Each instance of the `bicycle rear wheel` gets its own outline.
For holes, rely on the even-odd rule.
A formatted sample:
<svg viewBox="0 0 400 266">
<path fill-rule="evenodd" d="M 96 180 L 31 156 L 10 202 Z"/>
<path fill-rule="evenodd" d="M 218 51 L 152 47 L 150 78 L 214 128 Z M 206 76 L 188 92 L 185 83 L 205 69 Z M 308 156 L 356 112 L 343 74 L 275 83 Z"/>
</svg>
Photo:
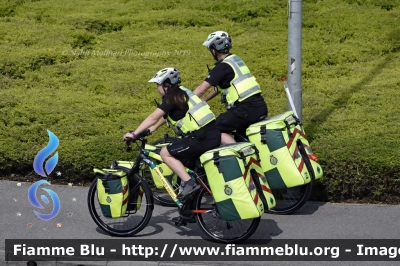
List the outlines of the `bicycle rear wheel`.
<svg viewBox="0 0 400 266">
<path fill-rule="evenodd" d="M 307 154 L 302 143 L 299 140 L 297 144 L 298 145 L 300 153 L 304 161 L 306 167 L 311 177 L 311 181 L 307 184 L 295 187 L 282 189 L 271 189 L 276 201 L 276 206 L 272 209 L 264 211 L 271 214 L 290 214 L 296 211 L 302 207 L 306 203 L 310 196 L 312 191 L 313 180 L 315 180 L 315 175 Z"/>
<path fill-rule="evenodd" d="M 302 207 L 307 201 L 311 193 L 312 189 L 312 181 L 305 185 L 290 188 L 282 189 L 272 189 L 272 192 L 276 201 L 276 205 L 273 209 L 265 210 L 266 213 L 275 214 L 290 214 L 296 211 Z"/>
<path fill-rule="evenodd" d="M 88 203 L 89 212 L 95 223 L 103 230 L 111 235 L 120 236 L 130 236 L 138 233 L 147 225 L 152 215 L 154 206 L 153 202 L 152 193 L 147 183 L 142 180 L 139 176 L 135 176 L 129 179 L 129 195 L 128 208 L 126 214 L 119 218 L 109 218 L 104 216 L 97 198 L 97 176 L 89 188 L 87 201 Z"/>
<path fill-rule="evenodd" d="M 196 195 L 195 200 L 195 210 L 211 210 L 211 212 L 201 212 L 196 214 L 196 220 L 202 231 L 206 236 L 218 242 L 225 243 L 239 243 L 249 238 L 256 230 L 260 222 L 261 217 L 253 219 L 229 221 L 225 221 L 220 217 L 214 200 L 211 194 L 208 193 L 206 189 L 202 188 Z"/>
</svg>

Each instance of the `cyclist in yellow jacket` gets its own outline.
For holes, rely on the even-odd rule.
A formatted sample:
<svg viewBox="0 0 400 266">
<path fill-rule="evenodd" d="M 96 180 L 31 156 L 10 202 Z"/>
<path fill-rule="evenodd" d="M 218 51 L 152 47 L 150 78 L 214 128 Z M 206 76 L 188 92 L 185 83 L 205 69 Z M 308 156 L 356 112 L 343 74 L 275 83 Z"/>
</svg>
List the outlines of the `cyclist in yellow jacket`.
<svg viewBox="0 0 400 266">
<path fill-rule="evenodd" d="M 200 187 L 196 182 L 186 171 L 184 165 L 190 168 L 193 167 L 193 162 L 205 152 L 220 146 L 221 140 L 221 134 L 216 126 L 215 117 L 208 104 L 202 100 L 188 89 L 180 85 L 181 81 L 180 74 L 178 70 L 174 68 L 164 68 L 156 73 L 154 77 L 148 81 L 157 84 L 157 88 L 163 100 L 153 112 L 141 123 L 137 129 L 124 135 L 124 139 L 129 138 L 134 138 L 139 134 L 149 128 L 151 133 L 168 120 L 175 128 L 176 133 L 183 138 L 178 141 L 171 143 L 167 146 L 162 148 L 160 154 L 163 160 L 182 180 L 184 185 L 182 191 L 178 194 L 178 198 L 182 199 L 189 195 Z"/>
<path fill-rule="evenodd" d="M 266 117 L 268 114 L 267 104 L 261 94 L 261 89 L 255 78 L 241 58 L 234 54 L 229 53 L 232 46 L 232 40 L 228 33 L 223 31 L 217 31 L 210 34 L 203 45 L 207 47 L 216 61 L 215 66 L 209 73 L 205 80 L 194 90 L 194 93 L 200 97 L 210 88 L 215 87 L 207 96 L 202 99 L 206 102 L 221 93 L 221 100 L 228 111 L 219 115 L 216 120 L 217 126 L 222 133 L 222 144 L 235 143 L 235 141 L 228 133 L 235 130 L 245 136 L 245 131 L 247 127 L 256 122 L 262 117 Z"/>
</svg>

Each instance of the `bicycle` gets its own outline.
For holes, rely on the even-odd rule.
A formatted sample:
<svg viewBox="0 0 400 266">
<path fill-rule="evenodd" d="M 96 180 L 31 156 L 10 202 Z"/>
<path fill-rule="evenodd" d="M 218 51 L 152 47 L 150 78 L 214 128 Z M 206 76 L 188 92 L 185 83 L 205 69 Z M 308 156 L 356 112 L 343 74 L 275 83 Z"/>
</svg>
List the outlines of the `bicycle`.
<svg viewBox="0 0 400 266">
<path fill-rule="evenodd" d="M 311 195 L 313 183 L 315 182 L 315 174 L 308 155 L 304 146 L 301 140 L 297 140 L 296 145 L 307 169 L 312 179 L 306 184 L 294 187 L 286 188 L 275 188 L 271 186 L 272 192 L 276 200 L 276 206 L 271 209 L 266 208 L 264 213 L 277 214 L 281 215 L 286 214 L 290 214 L 300 209 L 307 201 Z M 159 205 L 172 207 L 177 205 L 168 197 L 165 197 L 165 193 L 160 193 L 154 196 Z M 166 135 L 162 138 L 154 142 L 156 144 L 167 144 L 167 143 L 179 140 L 179 138 Z M 234 138 L 238 142 L 250 142 L 247 137 L 237 132 L 231 132 Z M 260 118 L 258 122 L 268 120 L 265 116 Z M 143 169 L 145 177 L 149 175 L 146 169 Z M 178 189 L 178 184 L 174 189 Z"/>
<path fill-rule="evenodd" d="M 225 243 L 238 243 L 243 241 L 250 237 L 256 230 L 260 222 L 261 217 L 246 220 L 224 221 L 219 215 L 211 191 L 208 186 L 205 173 L 199 163 L 193 170 L 187 168 L 188 173 L 195 178 L 201 186 L 198 190 L 194 191 L 187 199 L 182 202 L 177 198 L 177 193 L 168 181 L 156 166 L 157 163 L 163 163 L 156 146 L 148 145 L 146 137 L 150 134 L 148 130 L 138 135 L 134 141 L 139 146 L 139 153 L 131 169 L 114 163 L 113 168 L 106 171 L 124 171 L 128 173 L 129 187 L 129 193 L 128 208 L 124 216 L 120 218 L 108 218 L 103 216 L 98 202 L 96 189 L 98 176 L 96 177 L 89 189 L 88 196 L 88 205 L 90 214 L 96 224 L 102 229 L 111 235 L 122 236 L 131 236 L 137 234 L 146 227 L 151 218 L 154 207 L 154 200 L 152 190 L 145 178 L 140 175 L 140 169 L 144 164 L 159 177 L 164 186 L 178 210 L 181 217 L 189 217 L 194 216 L 197 224 L 205 235 L 215 241 Z M 187 219 L 181 218 L 174 224 L 178 226 L 187 225 Z M 251 172 L 252 177 L 258 180 L 257 173 Z M 261 187 L 257 186 L 257 190 L 260 191 Z"/>
</svg>

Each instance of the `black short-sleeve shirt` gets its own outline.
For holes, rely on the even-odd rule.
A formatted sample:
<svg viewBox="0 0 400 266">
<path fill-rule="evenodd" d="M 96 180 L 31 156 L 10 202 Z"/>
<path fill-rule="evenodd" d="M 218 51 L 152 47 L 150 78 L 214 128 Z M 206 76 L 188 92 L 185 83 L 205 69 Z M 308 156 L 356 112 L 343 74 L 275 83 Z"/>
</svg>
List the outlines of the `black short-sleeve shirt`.
<svg viewBox="0 0 400 266">
<path fill-rule="evenodd" d="M 189 107 L 185 108 L 185 110 L 180 109 L 179 107 L 175 105 L 170 103 L 166 103 L 165 99 L 163 97 L 163 100 L 158 106 L 158 108 L 162 110 L 167 114 L 163 117 L 166 119 L 169 115 L 172 120 L 177 121 L 185 117 Z"/>
<path fill-rule="evenodd" d="M 226 63 L 222 63 L 221 60 L 216 63 L 215 67 L 211 70 L 209 74 L 206 78 L 205 80 L 213 86 L 218 86 L 223 89 L 228 88 L 230 87 L 230 83 L 232 79 L 233 79 L 235 75 L 233 70 L 231 66 L 230 65 Z"/>
</svg>

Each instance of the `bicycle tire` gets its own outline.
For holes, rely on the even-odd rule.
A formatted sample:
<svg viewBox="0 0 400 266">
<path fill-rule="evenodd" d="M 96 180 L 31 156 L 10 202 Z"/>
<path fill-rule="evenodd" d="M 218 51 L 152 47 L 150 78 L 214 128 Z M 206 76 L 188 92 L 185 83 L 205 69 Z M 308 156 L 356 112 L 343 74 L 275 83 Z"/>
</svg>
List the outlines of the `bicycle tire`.
<svg viewBox="0 0 400 266">
<path fill-rule="evenodd" d="M 139 210 L 131 210 L 131 205 L 136 206 L 137 202 L 128 201 L 130 205 L 128 207 L 127 214 L 120 218 L 110 218 L 104 217 L 101 211 L 99 203 L 97 199 L 97 181 L 98 177 L 96 177 L 89 188 L 87 201 L 90 215 L 96 224 L 103 230 L 111 235 L 118 236 L 131 236 L 137 234 L 146 227 L 152 215 L 153 209 L 154 207 L 152 193 L 150 188 L 144 180 L 138 176 L 134 176 L 128 182 L 138 184 L 129 188 L 130 196 L 133 195 L 133 191 L 140 188 L 143 194 Z"/>
<path fill-rule="evenodd" d="M 224 243 L 239 243 L 244 241 L 250 237 L 257 229 L 261 219 L 261 217 L 256 218 L 252 219 L 231 221 L 226 221 L 220 218 L 212 195 L 207 192 L 207 190 L 202 187 L 198 192 L 195 197 L 195 210 L 205 209 L 209 209 L 213 208 L 215 211 L 211 213 L 197 213 L 195 216 L 198 224 L 202 232 L 209 238 L 217 242 Z M 236 235 L 235 232 L 239 232 Z"/>
<path fill-rule="evenodd" d="M 165 189 L 160 189 L 154 188 L 152 189 L 153 193 L 153 196 L 156 203 L 162 206 L 169 207 L 175 207 L 177 206 L 175 202 L 171 199 L 171 197 Z M 155 145 L 168 143 L 180 140 L 180 138 L 168 136 L 164 136 L 164 138 L 159 139 L 151 143 L 151 145 Z M 177 183 L 173 187 L 175 193 L 177 194 L 179 189 L 181 179 L 178 176 Z M 150 178 L 152 178 L 148 169 L 143 170 L 143 175 L 147 181 Z"/>
<path fill-rule="evenodd" d="M 313 182 L 315 179 L 315 175 L 307 154 L 300 140 L 297 143 L 301 155 L 304 161 L 306 167 L 311 176 L 311 179 L 309 183 L 295 187 L 283 189 L 272 189 L 272 192 L 276 201 L 276 205 L 273 209 L 265 210 L 266 213 L 284 215 L 293 213 L 298 210 L 306 203 L 310 196 L 312 191 Z"/>
</svg>

